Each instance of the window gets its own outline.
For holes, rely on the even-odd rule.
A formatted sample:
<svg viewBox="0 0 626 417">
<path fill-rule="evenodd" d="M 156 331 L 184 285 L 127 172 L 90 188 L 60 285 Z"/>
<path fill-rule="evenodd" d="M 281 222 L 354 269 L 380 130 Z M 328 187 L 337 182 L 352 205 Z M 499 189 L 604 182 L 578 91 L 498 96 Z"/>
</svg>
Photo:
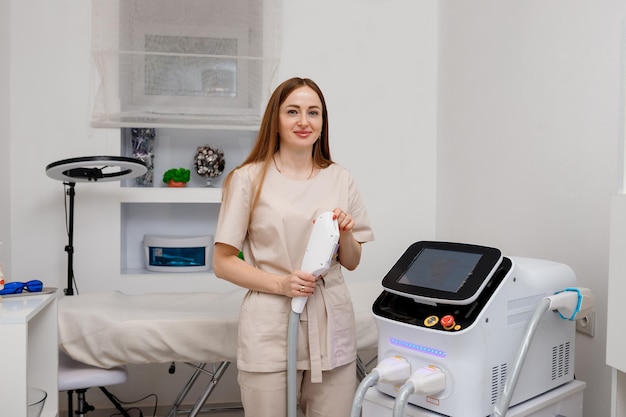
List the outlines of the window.
<svg viewBox="0 0 626 417">
<path fill-rule="evenodd" d="M 93 54 L 98 76 L 92 123 L 96 127 L 121 127 L 219 124 L 238 125 L 258 124 L 261 116 L 261 107 L 269 91 L 269 84 L 278 64 L 280 0 L 93 0 L 94 25 Z"/>
</svg>

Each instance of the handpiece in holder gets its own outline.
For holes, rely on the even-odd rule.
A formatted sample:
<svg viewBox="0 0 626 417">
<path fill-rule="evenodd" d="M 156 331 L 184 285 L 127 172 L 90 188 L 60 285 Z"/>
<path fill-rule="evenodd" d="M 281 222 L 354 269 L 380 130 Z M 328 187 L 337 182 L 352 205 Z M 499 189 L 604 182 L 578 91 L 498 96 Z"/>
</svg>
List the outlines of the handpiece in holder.
<svg viewBox="0 0 626 417">
<path fill-rule="evenodd" d="M 317 276 L 325 272 L 330 266 L 333 257 L 337 249 L 339 238 L 339 232 L 337 220 L 333 218 L 333 212 L 324 212 L 316 218 L 309 240 L 302 263 L 301 270 Z M 300 314 L 303 310 L 308 297 L 294 297 L 292 300 L 292 310 L 296 313 Z"/>
</svg>

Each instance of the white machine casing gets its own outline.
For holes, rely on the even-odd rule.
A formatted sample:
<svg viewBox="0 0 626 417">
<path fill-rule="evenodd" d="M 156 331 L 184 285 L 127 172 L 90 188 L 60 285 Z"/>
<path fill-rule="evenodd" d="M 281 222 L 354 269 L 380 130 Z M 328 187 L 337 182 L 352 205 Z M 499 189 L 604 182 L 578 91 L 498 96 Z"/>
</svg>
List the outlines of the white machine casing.
<svg viewBox="0 0 626 417">
<path fill-rule="evenodd" d="M 441 392 L 431 396 L 411 395 L 408 402 L 446 416 L 461 417 L 483 417 L 491 415 L 495 404 L 502 390 L 514 358 L 519 348 L 527 324 L 537 304 L 545 297 L 576 284 L 575 272 L 565 264 L 537 259 L 510 257 L 511 267 L 485 304 L 477 307 L 483 309 L 470 326 L 453 331 L 447 331 L 413 325 L 374 314 L 379 336 L 378 361 L 396 355 L 404 357 L 411 363 L 412 371 L 431 364 L 445 372 L 446 388 Z M 574 370 L 575 322 L 562 319 L 557 312 L 547 312 L 538 328 L 530 348 L 510 405 L 514 406 L 573 380 Z M 399 387 L 390 384 L 380 383 L 373 388 L 393 397 L 397 395 Z"/>
</svg>

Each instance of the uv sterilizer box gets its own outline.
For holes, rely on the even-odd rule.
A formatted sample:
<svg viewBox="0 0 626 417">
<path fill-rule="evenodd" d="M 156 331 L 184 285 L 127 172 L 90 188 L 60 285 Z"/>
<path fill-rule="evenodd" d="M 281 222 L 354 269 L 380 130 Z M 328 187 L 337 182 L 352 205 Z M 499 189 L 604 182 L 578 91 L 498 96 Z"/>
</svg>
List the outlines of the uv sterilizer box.
<svg viewBox="0 0 626 417">
<path fill-rule="evenodd" d="M 143 243 L 145 252 L 146 269 L 150 271 L 167 272 L 191 272 L 206 271 L 210 270 L 213 240 L 213 236 L 209 235 L 195 236 L 174 236 L 152 235 L 144 235 Z"/>
</svg>

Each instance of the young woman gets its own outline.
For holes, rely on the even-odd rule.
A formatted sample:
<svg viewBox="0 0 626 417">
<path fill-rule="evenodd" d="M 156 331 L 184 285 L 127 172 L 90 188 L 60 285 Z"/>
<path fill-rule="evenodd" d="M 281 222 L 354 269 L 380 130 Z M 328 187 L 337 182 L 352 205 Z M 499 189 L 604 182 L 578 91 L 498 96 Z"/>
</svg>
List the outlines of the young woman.
<svg viewBox="0 0 626 417">
<path fill-rule="evenodd" d="M 348 171 L 332 161 L 329 149 L 327 111 L 323 93 L 311 79 L 292 78 L 279 85 L 269 100 L 255 145 L 247 159 L 226 178 L 215 240 L 213 267 L 217 276 L 249 290 L 241 306 L 237 362 L 239 383 L 246 417 L 282 417 L 287 415 L 287 336 L 292 297 L 308 296 L 306 307 L 301 314 L 298 333 L 297 382 L 298 401 L 305 417 L 329 416 L 344 417 L 349 415 L 356 386 L 356 334 L 352 304 L 340 267 L 352 270 L 358 266 L 361 256 L 361 244 L 374 239 L 366 211 L 354 180 Z M 338 222 L 340 233 L 338 253 L 329 270 L 320 277 L 299 270 L 315 218 L 325 211 L 332 211 Z M 237 257 L 241 250 L 245 261 Z"/>
</svg>

